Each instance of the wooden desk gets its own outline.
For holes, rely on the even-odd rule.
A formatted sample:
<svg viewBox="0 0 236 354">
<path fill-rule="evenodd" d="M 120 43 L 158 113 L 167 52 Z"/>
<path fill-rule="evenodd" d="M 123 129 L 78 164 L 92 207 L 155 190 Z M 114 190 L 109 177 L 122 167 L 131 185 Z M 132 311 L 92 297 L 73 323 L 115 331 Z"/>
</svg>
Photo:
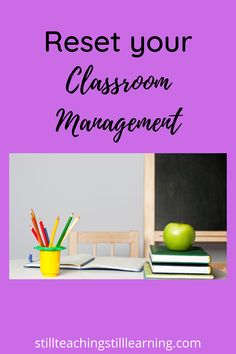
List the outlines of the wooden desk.
<svg viewBox="0 0 236 354">
<path fill-rule="evenodd" d="M 28 268 L 24 268 L 23 265 L 27 262 L 26 259 L 19 259 L 15 260 L 11 260 L 9 266 L 9 279 L 20 279 L 24 280 L 28 279 L 35 280 L 39 279 L 66 280 L 107 280 L 114 280 L 118 279 L 123 280 L 137 280 L 144 279 L 143 272 L 129 272 L 123 271 L 101 270 L 62 270 L 58 277 L 54 278 L 46 278 L 42 277 L 39 269 Z M 214 263 L 210 266 L 212 266 L 215 279 L 224 279 L 227 273 L 226 270 L 226 265 L 223 263 Z"/>
<path fill-rule="evenodd" d="M 227 276 L 227 270 L 226 263 L 215 262 L 215 263 L 210 264 L 212 268 L 212 271 L 215 277 L 215 279 L 225 279 Z"/>
</svg>

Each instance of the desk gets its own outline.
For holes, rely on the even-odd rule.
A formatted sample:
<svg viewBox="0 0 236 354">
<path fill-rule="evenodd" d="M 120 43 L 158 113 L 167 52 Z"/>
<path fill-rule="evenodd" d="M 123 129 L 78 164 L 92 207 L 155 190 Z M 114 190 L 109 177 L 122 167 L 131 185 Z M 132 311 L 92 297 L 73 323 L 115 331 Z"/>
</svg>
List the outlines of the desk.
<svg viewBox="0 0 236 354">
<path fill-rule="evenodd" d="M 60 280 L 106 280 L 114 280 L 118 279 L 123 280 L 137 280 L 144 279 L 143 272 L 129 272 L 123 271 L 101 270 L 61 270 L 59 276 L 52 278 L 46 278 L 42 277 L 39 269 L 31 268 L 24 268 L 23 265 L 27 262 L 26 259 L 19 259 L 15 260 L 11 260 L 9 266 L 9 279 L 35 280 L 39 279 Z M 226 276 L 226 265 L 222 263 L 213 263 L 212 266 L 215 279 L 224 279 Z"/>
<path fill-rule="evenodd" d="M 218 262 L 214 263 L 211 264 L 212 268 L 212 271 L 216 279 L 225 279 L 227 276 L 227 268 L 226 263 Z"/>
<path fill-rule="evenodd" d="M 54 279 L 61 280 L 91 280 L 99 280 L 106 279 L 110 280 L 115 279 L 132 280 L 139 279 L 143 279 L 143 272 L 130 272 L 124 271 L 102 270 L 77 270 L 61 269 L 60 273 L 57 277 L 53 278 L 46 278 L 42 277 L 39 269 L 33 268 L 25 268 L 24 265 L 28 261 L 25 259 L 19 259 L 15 260 L 11 260 L 9 266 L 9 279 L 30 279 L 32 280 L 37 279 L 56 280 Z"/>
</svg>

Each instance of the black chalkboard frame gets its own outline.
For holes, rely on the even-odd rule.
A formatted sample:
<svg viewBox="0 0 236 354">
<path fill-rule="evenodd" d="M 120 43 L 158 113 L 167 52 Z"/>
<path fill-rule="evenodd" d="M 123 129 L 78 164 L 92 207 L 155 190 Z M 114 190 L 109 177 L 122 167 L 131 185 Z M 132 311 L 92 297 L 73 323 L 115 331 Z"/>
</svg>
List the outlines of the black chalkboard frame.
<svg viewBox="0 0 236 354">
<path fill-rule="evenodd" d="M 163 239 L 163 230 L 156 230 L 155 227 L 155 154 L 145 154 L 144 157 L 144 248 L 145 256 L 148 256 L 149 248 L 150 245 L 157 241 L 162 243 Z M 227 242 L 227 231 L 196 230 L 196 242 Z"/>
</svg>

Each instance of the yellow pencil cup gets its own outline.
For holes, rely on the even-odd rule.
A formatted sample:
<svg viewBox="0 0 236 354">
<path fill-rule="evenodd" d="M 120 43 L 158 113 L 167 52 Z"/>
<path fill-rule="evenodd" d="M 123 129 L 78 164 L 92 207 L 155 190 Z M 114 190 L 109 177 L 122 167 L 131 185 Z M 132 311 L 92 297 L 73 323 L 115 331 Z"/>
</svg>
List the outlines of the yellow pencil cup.
<svg viewBox="0 0 236 354">
<path fill-rule="evenodd" d="M 46 247 L 36 246 L 34 248 L 40 251 L 40 268 L 41 274 L 45 277 L 55 277 L 59 274 L 60 270 L 60 257 L 61 251 L 65 249 L 65 247 Z"/>
</svg>

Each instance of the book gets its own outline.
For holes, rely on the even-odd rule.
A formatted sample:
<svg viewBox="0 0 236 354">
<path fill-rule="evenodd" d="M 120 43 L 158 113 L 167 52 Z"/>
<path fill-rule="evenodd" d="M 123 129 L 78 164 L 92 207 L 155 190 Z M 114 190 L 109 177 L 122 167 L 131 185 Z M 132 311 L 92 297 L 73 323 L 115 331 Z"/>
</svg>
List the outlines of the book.
<svg viewBox="0 0 236 354">
<path fill-rule="evenodd" d="M 90 262 L 81 268 L 84 269 L 105 269 L 116 270 L 129 271 L 138 272 L 142 270 L 144 265 L 146 261 L 144 258 L 126 257 L 117 257 L 111 256 L 113 257 L 96 257 Z"/>
<path fill-rule="evenodd" d="M 79 255 L 67 256 L 61 257 L 60 262 L 60 268 L 63 269 L 79 269 L 86 265 L 88 263 L 95 259 L 94 258 L 94 257 L 88 254 L 77 254 Z M 40 266 L 40 261 L 39 259 L 35 260 L 30 259 L 32 260 L 28 262 L 28 263 L 24 265 L 24 267 L 29 268 L 39 268 Z"/>
<path fill-rule="evenodd" d="M 77 254 L 79 255 L 67 256 L 61 257 L 60 265 L 60 269 L 88 270 L 90 269 L 93 270 L 99 269 L 110 270 L 118 270 L 125 271 L 138 272 L 142 270 L 144 265 L 146 261 L 144 258 L 126 257 L 93 257 L 87 254 Z M 23 266 L 29 268 L 39 268 L 41 263 L 37 260 L 28 263 Z"/>
<path fill-rule="evenodd" d="M 151 267 L 149 263 L 146 263 L 144 266 L 144 278 L 147 279 L 160 279 L 158 280 L 165 279 L 190 279 L 209 280 L 214 279 L 214 275 L 212 274 L 186 274 L 160 273 L 153 273 L 151 269 Z"/>
<path fill-rule="evenodd" d="M 210 257 L 208 253 L 200 247 L 194 246 L 190 248 L 192 249 L 185 251 L 174 251 L 170 250 L 165 246 L 161 246 L 151 245 L 150 248 L 150 258 L 153 263 L 190 263 L 205 264 L 209 264 L 210 262 Z"/>
<path fill-rule="evenodd" d="M 181 274 L 210 274 L 211 272 L 211 267 L 208 265 L 188 264 L 183 263 L 183 264 L 174 263 L 172 264 L 164 264 L 166 263 L 160 264 L 155 264 L 151 263 L 150 265 L 153 273 L 169 273 L 176 274 L 180 273 Z"/>
</svg>

